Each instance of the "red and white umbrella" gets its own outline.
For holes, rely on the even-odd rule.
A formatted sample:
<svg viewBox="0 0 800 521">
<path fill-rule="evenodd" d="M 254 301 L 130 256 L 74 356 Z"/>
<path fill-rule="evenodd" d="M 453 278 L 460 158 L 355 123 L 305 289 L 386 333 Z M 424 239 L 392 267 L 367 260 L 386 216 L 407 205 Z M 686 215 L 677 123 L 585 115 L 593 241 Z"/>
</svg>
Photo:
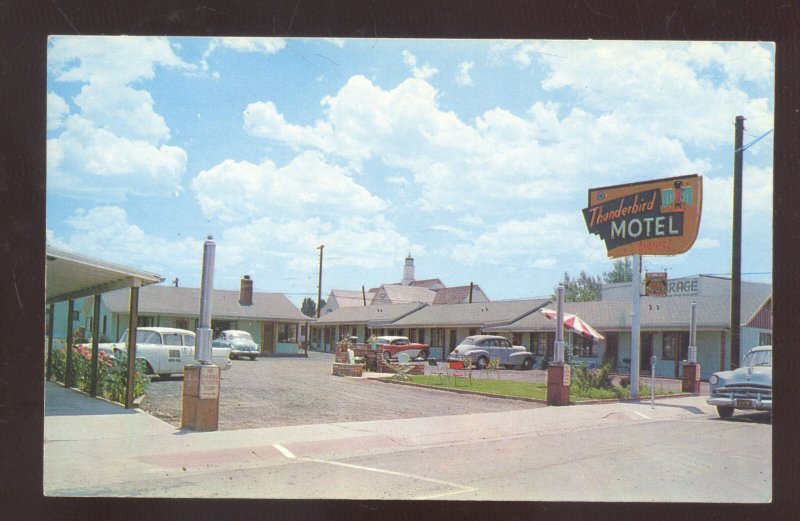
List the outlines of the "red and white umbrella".
<svg viewBox="0 0 800 521">
<path fill-rule="evenodd" d="M 575 314 L 564 313 L 563 324 L 567 327 L 587 338 L 591 338 L 604 343 L 605 338 L 591 326 Z M 545 317 L 551 320 L 557 318 L 557 311 L 555 310 L 543 308 L 541 311 Z"/>
</svg>

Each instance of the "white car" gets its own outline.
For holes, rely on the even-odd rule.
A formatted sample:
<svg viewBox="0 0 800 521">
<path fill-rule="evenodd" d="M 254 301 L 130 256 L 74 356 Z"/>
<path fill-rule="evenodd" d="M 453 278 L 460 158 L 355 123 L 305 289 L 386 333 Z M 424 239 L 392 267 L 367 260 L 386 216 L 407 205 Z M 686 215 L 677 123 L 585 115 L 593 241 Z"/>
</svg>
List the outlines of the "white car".
<svg viewBox="0 0 800 521">
<path fill-rule="evenodd" d="M 187 330 L 164 327 L 143 327 L 137 328 L 136 343 L 136 359 L 146 361 L 146 373 L 162 376 L 168 376 L 172 374 L 182 374 L 185 366 L 195 363 L 195 333 Z M 117 343 L 107 343 L 99 344 L 99 349 L 113 356 L 119 353 L 127 353 L 127 343 L 129 331 L 127 329 Z M 231 348 L 213 347 L 212 352 L 212 362 L 222 369 L 229 369 L 233 363 L 229 360 Z"/>
</svg>

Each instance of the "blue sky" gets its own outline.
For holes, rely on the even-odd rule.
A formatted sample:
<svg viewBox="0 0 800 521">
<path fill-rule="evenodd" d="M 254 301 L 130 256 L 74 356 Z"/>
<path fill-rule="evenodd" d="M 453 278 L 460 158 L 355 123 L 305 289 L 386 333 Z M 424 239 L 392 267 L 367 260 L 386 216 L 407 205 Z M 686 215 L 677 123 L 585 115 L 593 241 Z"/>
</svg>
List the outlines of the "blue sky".
<svg viewBox="0 0 800 521">
<path fill-rule="evenodd" d="M 256 291 L 281 291 L 298 304 L 306 295 L 316 299 L 318 245 L 325 244 L 322 291 L 368 288 L 400 280 L 405 256 L 415 257 L 417 279 L 439 278 L 448 286 L 478 283 L 491 300 L 548 296 L 565 273 L 599 275 L 613 268 L 601 240 L 587 232 L 581 213 L 589 188 L 694 173 L 704 175 L 703 215 L 695 247 L 681 256 L 643 258 L 645 271 L 667 271 L 671 278 L 699 274 L 729 274 L 734 118 L 745 116 L 745 144 L 773 128 L 774 47 L 757 43 L 374 39 L 178 38 L 71 36 L 51 38 L 48 48 L 47 235 L 48 245 L 159 273 L 169 281 L 178 277 L 182 286 L 199 287 L 203 240 L 212 234 L 217 244 L 215 288 L 236 289 L 243 274 L 252 275 Z M 771 282 L 772 248 L 772 135 L 744 153 L 743 270 L 745 280 Z"/>
</svg>

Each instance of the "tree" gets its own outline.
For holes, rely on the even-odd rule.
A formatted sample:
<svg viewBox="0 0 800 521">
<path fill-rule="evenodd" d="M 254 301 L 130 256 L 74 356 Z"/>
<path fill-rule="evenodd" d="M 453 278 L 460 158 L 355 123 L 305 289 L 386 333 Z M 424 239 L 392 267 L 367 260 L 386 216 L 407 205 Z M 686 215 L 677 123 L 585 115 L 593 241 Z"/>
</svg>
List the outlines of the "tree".
<svg viewBox="0 0 800 521">
<path fill-rule="evenodd" d="M 603 279 L 606 284 L 632 282 L 632 265 L 630 257 L 627 257 L 623 259 L 618 259 L 614 262 L 613 269 L 609 272 L 605 272 L 603 275 Z"/>
<path fill-rule="evenodd" d="M 565 289 L 564 294 L 564 300 L 567 302 L 592 301 L 601 299 L 601 293 L 602 283 L 600 277 L 594 277 L 588 274 L 584 271 L 582 271 L 577 279 L 571 279 L 568 273 L 565 272 L 563 283 Z"/>
<path fill-rule="evenodd" d="M 316 304 L 314 300 L 308 297 L 303 299 L 301 306 L 301 312 L 305 315 L 309 317 L 315 317 L 316 308 Z"/>
</svg>

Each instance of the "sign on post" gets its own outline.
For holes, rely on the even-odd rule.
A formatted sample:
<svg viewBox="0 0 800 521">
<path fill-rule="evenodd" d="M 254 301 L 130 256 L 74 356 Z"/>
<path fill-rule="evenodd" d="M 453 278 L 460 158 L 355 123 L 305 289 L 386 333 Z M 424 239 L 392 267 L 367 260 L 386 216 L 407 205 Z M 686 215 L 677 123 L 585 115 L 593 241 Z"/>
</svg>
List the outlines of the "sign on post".
<svg viewBox="0 0 800 521">
<path fill-rule="evenodd" d="M 667 297 L 667 290 L 668 286 L 667 281 L 667 272 L 649 272 L 645 274 L 645 296 L 663 297 Z"/>
<path fill-rule="evenodd" d="M 696 174 L 684 176 L 589 189 L 588 208 L 583 209 L 583 214 L 588 231 L 599 236 L 605 243 L 608 256 L 612 258 L 624 257 L 636 254 L 645 255 L 676 255 L 688 251 L 695 241 L 699 228 L 702 203 L 702 177 Z"/>
</svg>

